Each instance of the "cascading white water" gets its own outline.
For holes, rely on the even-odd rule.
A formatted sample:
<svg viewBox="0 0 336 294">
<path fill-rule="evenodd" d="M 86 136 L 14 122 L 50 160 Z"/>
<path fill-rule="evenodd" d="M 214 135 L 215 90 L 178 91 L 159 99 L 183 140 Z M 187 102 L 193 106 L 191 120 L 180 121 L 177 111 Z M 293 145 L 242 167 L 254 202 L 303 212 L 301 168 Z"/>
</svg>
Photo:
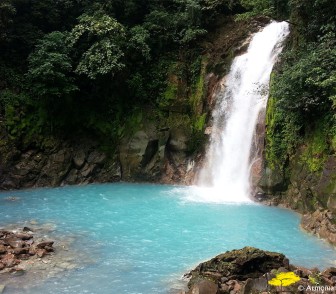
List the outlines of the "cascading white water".
<svg viewBox="0 0 336 294">
<path fill-rule="evenodd" d="M 277 57 L 282 49 L 282 44 L 289 32 L 289 25 L 285 22 L 272 22 L 253 37 L 246 54 L 236 57 L 233 62 L 230 71 L 224 82 L 224 90 L 219 92 L 215 108 L 213 112 L 213 125 L 210 140 L 210 146 L 206 156 L 206 162 L 200 173 L 199 186 L 212 186 L 211 191 L 206 191 L 208 201 L 217 201 L 242 202 L 249 201 L 250 187 L 250 162 L 251 146 L 258 115 L 266 106 L 271 72 Z"/>
</svg>

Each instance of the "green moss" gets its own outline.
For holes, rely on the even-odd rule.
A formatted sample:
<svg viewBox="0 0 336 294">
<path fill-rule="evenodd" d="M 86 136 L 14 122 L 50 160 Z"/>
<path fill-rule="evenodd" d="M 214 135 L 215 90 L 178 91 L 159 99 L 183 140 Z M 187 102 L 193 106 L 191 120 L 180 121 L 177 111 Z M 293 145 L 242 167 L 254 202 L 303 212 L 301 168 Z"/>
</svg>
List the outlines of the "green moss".
<svg viewBox="0 0 336 294">
<path fill-rule="evenodd" d="M 165 122 L 168 127 L 171 128 L 183 128 L 188 131 L 191 132 L 191 128 L 192 124 L 190 116 L 186 114 L 174 113 L 170 113 L 170 114 L 166 120 Z"/>
<path fill-rule="evenodd" d="M 207 61 L 206 58 L 203 58 L 200 63 L 200 67 L 199 72 L 194 85 L 192 88 L 192 92 L 190 96 L 189 100 L 191 107 L 192 110 L 195 115 L 199 114 L 202 112 L 202 108 L 203 100 L 205 92 L 205 78 L 207 65 Z"/>
<path fill-rule="evenodd" d="M 136 131 L 140 130 L 143 126 L 143 114 L 142 110 L 136 108 L 134 112 L 128 116 L 124 125 L 124 126 L 119 128 L 119 132 L 120 136 L 126 135 L 130 135 L 135 133 Z"/>
<path fill-rule="evenodd" d="M 327 158 L 329 150 L 327 139 L 327 135 L 329 130 L 322 121 L 315 129 L 308 133 L 305 140 L 306 146 L 302 155 L 301 156 L 300 160 L 306 164 L 310 172 L 316 172 L 321 170 Z"/>
<path fill-rule="evenodd" d="M 168 82 L 167 88 L 163 95 L 162 99 L 160 99 L 159 103 L 159 107 L 164 108 L 168 106 L 172 103 L 172 101 L 176 100 L 178 91 L 178 85 L 173 82 Z"/>
<path fill-rule="evenodd" d="M 206 122 L 206 120 L 207 114 L 205 113 L 195 119 L 194 124 L 193 122 L 193 127 L 194 131 L 199 132 L 203 132 Z"/>
<path fill-rule="evenodd" d="M 301 125 L 301 118 L 296 113 L 289 110 L 284 110 L 281 106 L 280 100 L 275 95 L 275 87 L 279 77 L 274 73 L 272 73 L 270 87 L 270 96 L 267 107 L 266 116 L 266 156 L 268 167 L 272 169 L 279 168 L 283 171 L 286 167 L 285 164 L 289 158 L 293 157 L 296 151 L 297 147 L 302 141 L 300 137 Z"/>
<path fill-rule="evenodd" d="M 166 67 L 164 75 L 165 82 L 164 83 L 165 85 L 162 92 L 159 95 L 157 101 L 159 108 L 164 109 L 171 105 L 178 99 L 179 89 L 179 82 L 181 79 L 180 74 L 181 76 L 181 63 L 176 61 L 175 56 L 171 56 L 170 58 L 165 60 L 165 65 Z"/>
</svg>

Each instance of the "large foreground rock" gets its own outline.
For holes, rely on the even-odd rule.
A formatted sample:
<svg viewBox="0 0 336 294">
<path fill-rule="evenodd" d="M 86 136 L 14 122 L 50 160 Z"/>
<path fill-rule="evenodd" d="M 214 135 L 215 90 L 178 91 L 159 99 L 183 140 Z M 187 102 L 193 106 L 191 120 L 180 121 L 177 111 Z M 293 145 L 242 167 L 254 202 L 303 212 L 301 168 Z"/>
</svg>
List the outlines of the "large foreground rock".
<svg viewBox="0 0 336 294">
<path fill-rule="evenodd" d="M 283 254 L 265 251 L 251 247 L 245 247 L 244 249 L 229 251 L 199 265 L 194 270 L 190 272 L 191 278 L 189 284 L 190 286 L 196 281 L 200 279 L 206 278 L 220 284 L 223 277 L 228 280 L 234 280 L 243 281 L 249 278 L 258 278 L 273 269 L 284 268 L 289 269 L 289 262 Z"/>
<path fill-rule="evenodd" d="M 336 268 L 331 268 L 321 272 L 316 269 L 308 269 L 294 266 L 289 264 L 289 260 L 281 253 L 265 251 L 251 247 L 246 247 L 239 250 L 233 250 L 217 256 L 210 260 L 200 264 L 186 276 L 190 279 L 188 285 L 189 290 L 186 294 L 241 294 L 264 293 L 307 293 L 317 285 L 323 286 L 329 289 L 336 286 Z M 285 273 L 289 272 L 297 278 L 297 281 L 286 287 L 277 287 L 269 285 L 269 281 L 276 277 L 280 273 Z M 302 291 L 303 288 L 308 291 Z"/>
</svg>

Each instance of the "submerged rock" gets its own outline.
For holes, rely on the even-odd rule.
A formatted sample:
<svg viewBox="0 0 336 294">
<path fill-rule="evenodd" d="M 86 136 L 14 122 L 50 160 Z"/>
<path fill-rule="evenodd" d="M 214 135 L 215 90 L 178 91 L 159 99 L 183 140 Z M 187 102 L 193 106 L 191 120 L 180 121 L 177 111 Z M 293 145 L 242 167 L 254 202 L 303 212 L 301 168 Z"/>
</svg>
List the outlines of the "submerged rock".
<svg viewBox="0 0 336 294">
<path fill-rule="evenodd" d="M 0 228 L 0 245 L 2 249 L 2 253 L 0 253 L 0 285 L 5 285 L 8 290 L 17 293 L 34 293 L 32 289 L 42 283 L 47 279 L 57 277 L 64 275 L 67 271 L 84 266 L 86 264 L 92 264 L 96 262 L 91 253 L 86 250 L 75 250 L 73 244 L 77 238 L 83 238 L 82 235 L 55 234 L 56 226 L 54 223 L 48 223 L 42 224 L 35 221 L 27 222 L 20 225 L 16 224 L 10 225 L 5 230 Z M 33 237 L 27 240 L 21 240 L 24 246 L 14 248 L 9 245 L 5 245 L 4 238 L 15 238 L 19 239 L 20 234 L 26 234 L 28 230 L 23 228 L 29 224 L 29 234 Z M 50 240 L 51 235 L 57 242 Z"/>
<path fill-rule="evenodd" d="M 54 241 L 36 240 L 32 234 L 25 233 L 23 228 L 23 230 L 17 231 L 0 230 L 0 272 L 18 265 L 24 260 L 28 260 L 36 255 L 41 258 L 49 253 L 54 251 L 53 247 Z M 38 244 L 35 246 L 34 241 Z"/>
</svg>

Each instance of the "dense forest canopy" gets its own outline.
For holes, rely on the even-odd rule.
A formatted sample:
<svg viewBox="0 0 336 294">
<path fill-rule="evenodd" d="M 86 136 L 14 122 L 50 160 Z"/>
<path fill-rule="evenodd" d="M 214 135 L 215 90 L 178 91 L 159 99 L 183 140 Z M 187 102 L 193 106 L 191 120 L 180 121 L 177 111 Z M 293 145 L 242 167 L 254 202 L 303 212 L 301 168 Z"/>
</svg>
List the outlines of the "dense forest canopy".
<svg viewBox="0 0 336 294">
<path fill-rule="evenodd" d="M 66 136 L 89 134 L 116 141 L 124 134 L 126 120 L 131 121 L 139 109 L 144 107 L 158 109 L 164 104 L 168 70 L 174 60 L 185 59 L 190 66 L 184 72 L 191 84 L 200 75 L 201 67 L 202 43 L 221 18 L 232 16 L 238 21 L 246 21 L 258 15 L 266 15 L 279 20 L 289 18 L 295 30 L 279 75 L 274 80 L 274 97 L 281 102 L 281 111 L 276 115 L 283 116 L 272 120 L 274 136 L 290 133 L 285 139 L 292 142 L 270 142 L 273 147 L 270 157 L 284 154 L 295 145 L 292 141 L 299 136 L 306 121 L 322 112 L 332 118 L 335 104 L 336 63 L 335 42 L 335 5 L 334 0 L 160 0 L 41 0 L 37 1 L 21 0 L 3 0 L 0 4 L 0 116 L 12 140 L 35 142 L 45 135 Z M 333 123 L 330 117 L 328 124 Z"/>
</svg>

